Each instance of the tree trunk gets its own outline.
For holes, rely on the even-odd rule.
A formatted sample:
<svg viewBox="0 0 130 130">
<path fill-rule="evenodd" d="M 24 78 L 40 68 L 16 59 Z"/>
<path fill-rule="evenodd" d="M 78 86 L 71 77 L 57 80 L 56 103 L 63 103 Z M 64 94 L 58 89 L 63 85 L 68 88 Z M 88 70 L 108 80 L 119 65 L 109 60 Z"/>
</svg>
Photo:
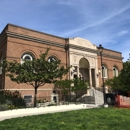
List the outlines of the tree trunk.
<svg viewBox="0 0 130 130">
<path fill-rule="evenodd" d="M 36 107 L 37 103 L 36 105 L 37 101 L 36 103 L 37 99 L 37 87 L 35 87 L 35 91 L 34 100 L 34 107 Z"/>
</svg>

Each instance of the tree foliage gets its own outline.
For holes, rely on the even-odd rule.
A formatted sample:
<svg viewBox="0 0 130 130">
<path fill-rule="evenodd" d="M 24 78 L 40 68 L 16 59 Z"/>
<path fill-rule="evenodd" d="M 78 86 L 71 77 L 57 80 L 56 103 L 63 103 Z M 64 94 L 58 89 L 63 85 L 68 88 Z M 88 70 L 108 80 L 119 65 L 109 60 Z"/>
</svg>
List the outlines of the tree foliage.
<svg viewBox="0 0 130 130">
<path fill-rule="evenodd" d="M 123 89 L 123 85 L 120 79 L 119 78 L 121 77 L 114 77 L 113 79 L 109 79 L 105 81 L 105 85 L 109 86 L 109 88 L 110 86 L 112 90 L 122 90 Z"/>
<path fill-rule="evenodd" d="M 123 69 L 122 69 L 120 74 L 119 77 L 120 75 L 120 80 L 123 85 L 124 90 L 126 91 L 130 91 L 130 62 L 126 61 L 128 62 L 123 63 Z"/>
<path fill-rule="evenodd" d="M 81 80 L 80 78 L 77 78 L 73 80 L 74 86 L 72 87 L 72 91 L 76 92 L 78 90 L 85 90 L 89 88 L 89 82 L 85 80 Z"/>
<path fill-rule="evenodd" d="M 81 78 L 77 78 L 72 80 L 70 79 L 71 80 L 66 79 L 64 80 L 60 80 L 55 83 L 55 87 L 61 90 L 62 90 L 63 94 L 70 94 L 70 92 L 75 92 L 75 93 L 80 90 L 84 90 L 88 89 L 89 85 L 90 84 L 86 81 L 79 79 Z"/>
<path fill-rule="evenodd" d="M 10 62 L 6 60 L 5 59 L 1 65 L 3 69 L 3 70 L 6 74 L 6 76 L 10 77 L 11 80 L 18 83 L 25 83 L 33 86 L 35 90 L 35 99 L 34 106 L 36 106 L 36 96 L 38 87 L 45 85 L 47 83 L 52 83 L 56 82 L 58 78 L 62 79 L 62 76 L 68 73 L 68 71 L 70 67 L 64 68 L 64 66 L 60 66 L 60 60 L 50 61 L 47 60 L 47 56 L 49 51 L 49 47 L 45 52 L 46 53 L 41 53 L 40 57 L 31 61 L 27 61 L 27 60 L 22 64 L 17 62 L 17 61 Z"/>
<path fill-rule="evenodd" d="M 109 79 L 104 83 L 107 85 L 111 86 L 111 88 L 115 90 L 128 91 L 126 92 L 130 91 L 130 62 L 126 61 L 128 62 L 124 62 L 123 64 L 123 68 L 120 73 L 118 77 L 114 77 L 113 79 Z"/>
<path fill-rule="evenodd" d="M 73 85 L 73 80 L 72 80 L 64 79 L 66 80 L 62 80 L 56 81 L 55 85 L 55 89 L 63 90 L 62 91 L 64 95 L 65 93 L 65 95 L 69 93 L 71 88 L 72 83 Z"/>
</svg>

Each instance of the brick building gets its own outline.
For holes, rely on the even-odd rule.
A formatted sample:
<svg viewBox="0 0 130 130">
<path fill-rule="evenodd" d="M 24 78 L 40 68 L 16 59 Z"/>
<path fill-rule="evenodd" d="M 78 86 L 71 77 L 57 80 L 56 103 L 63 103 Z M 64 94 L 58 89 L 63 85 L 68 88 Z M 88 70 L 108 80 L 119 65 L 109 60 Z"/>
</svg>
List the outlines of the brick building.
<svg viewBox="0 0 130 130">
<path fill-rule="evenodd" d="M 4 58 L 10 61 L 17 60 L 18 62 L 22 62 L 22 59 L 29 58 L 31 61 L 31 59 L 39 57 L 40 53 L 41 52 L 45 52 L 46 48 L 50 47 L 48 58 L 52 57 L 56 59 L 60 59 L 61 61 L 61 65 L 63 66 L 72 65 L 74 69 L 75 70 L 71 69 L 69 74 L 64 77 L 65 78 L 71 79 L 76 77 L 80 77 L 80 76 L 90 81 L 90 86 L 96 88 L 100 87 L 102 86 L 102 82 L 101 78 L 102 76 L 101 71 L 101 67 L 100 56 L 98 52 L 97 46 L 92 44 L 91 42 L 85 39 L 79 38 L 63 38 L 56 36 L 37 31 L 22 27 L 10 24 L 8 24 L 3 30 L 0 35 L 0 62 L 2 62 Z M 117 76 L 120 71 L 122 68 L 122 54 L 113 50 L 104 49 L 103 52 L 103 64 L 102 68 L 104 73 L 103 74 L 103 75 L 105 79 L 112 78 L 113 76 Z M 7 77 L 2 73 L 2 69 L 0 67 L 0 89 L 7 89 L 13 91 L 17 90 L 20 91 L 23 96 L 34 96 L 34 88 L 31 86 L 24 84 L 18 84 L 13 82 Z M 54 85 L 52 84 L 46 84 L 38 89 L 38 96 L 42 95 L 47 96 L 49 96 L 48 95 L 53 97 L 53 89 Z"/>
</svg>

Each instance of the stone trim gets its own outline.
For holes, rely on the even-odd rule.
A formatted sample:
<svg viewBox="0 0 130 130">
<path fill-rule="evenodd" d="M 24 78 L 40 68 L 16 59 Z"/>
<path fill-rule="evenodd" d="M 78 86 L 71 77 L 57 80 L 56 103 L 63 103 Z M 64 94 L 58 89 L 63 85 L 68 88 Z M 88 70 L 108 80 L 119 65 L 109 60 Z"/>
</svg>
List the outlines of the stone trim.
<svg viewBox="0 0 130 130">
<path fill-rule="evenodd" d="M 71 49 L 75 49 L 83 51 L 85 51 L 97 54 L 97 50 L 92 49 L 84 47 L 79 46 L 77 45 L 69 44 L 69 48 Z"/>
<path fill-rule="evenodd" d="M 123 57 L 120 57 L 108 54 L 104 53 L 101 55 L 104 57 L 115 59 L 119 60 L 123 60 Z M 99 52 L 98 55 L 99 56 L 100 56 Z"/>
<path fill-rule="evenodd" d="M 46 35 L 58 38 L 63 39 L 65 38 L 58 36 L 47 33 L 35 30 L 25 27 L 19 26 L 20 25 L 16 25 L 9 23 L 8 23 L 3 31 L 7 29 L 6 28 L 10 26 L 10 27 L 14 27 L 18 28 L 23 29 L 26 31 L 27 29 L 27 31 L 36 32 L 37 33 Z"/>
<path fill-rule="evenodd" d="M 2 42 L 6 37 L 6 35 L 2 34 L 0 34 L 0 42 Z"/>
<path fill-rule="evenodd" d="M 88 57 L 95 58 L 96 60 L 97 56 L 98 55 L 93 55 L 89 54 L 76 52 L 74 51 L 70 51 L 70 54 L 80 56 L 84 57 Z"/>
<path fill-rule="evenodd" d="M 11 88 L 13 89 L 8 89 L 6 90 L 11 90 L 24 91 L 34 91 L 34 89 L 15 89 Z M 50 88 L 49 89 L 45 88 L 43 89 L 37 89 L 37 91 L 46 90 L 46 91 L 49 90 L 54 90 Z M 3 88 L 3 90 L 4 90 L 4 89 Z"/>
<path fill-rule="evenodd" d="M 104 50 L 108 50 L 109 51 L 118 53 L 122 54 L 123 53 L 113 50 L 104 48 Z"/>
<path fill-rule="evenodd" d="M 71 49 L 82 50 L 80 51 L 85 51 L 97 54 L 98 55 L 100 55 L 98 51 L 99 50 L 96 50 L 88 48 L 75 45 L 69 44 L 69 48 Z M 120 57 L 112 55 L 106 54 L 108 53 L 103 53 L 102 56 L 105 57 L 116 59 L 121 60 L 124 58 L 122 57 Z M 120 53 L 119 51 L 118 53 Z M 71 54 L 71 51 L 70 52 Z"/>
<path fill-rule="evenodd" d="M 65 44 L 62 44 L 54 42 L 41 39 L 29 36 L 15 33 L 8 31 L 6 31 L 7 36 L 13 37 L 17 38 L 31 41 L 40 43 L 44 44 L 58 47 L 63 48 L 65 48 Z"/>
</svg>

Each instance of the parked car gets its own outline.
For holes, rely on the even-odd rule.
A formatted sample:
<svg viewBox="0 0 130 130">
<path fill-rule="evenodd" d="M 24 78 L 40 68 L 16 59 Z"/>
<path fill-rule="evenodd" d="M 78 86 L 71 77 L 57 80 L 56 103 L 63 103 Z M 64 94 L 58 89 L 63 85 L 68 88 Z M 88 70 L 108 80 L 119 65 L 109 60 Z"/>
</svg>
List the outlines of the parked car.
<svg viewBox="0 0 130 130">
<path fill-rule="evenodd" d="M 104 94 L 106 95 L 106 103 L 109 105 L 115 105 L 116 101 L 116 97 L 117 93 L 119 95 L 121 95 L 125 96 L 130 97 L 129 93 L 124 91 L 116 90 L 113 92 Z"/>
<path fill-rule="evenodd" d="M 106 103 L 109 105 L 114 105 L 115 103 L 117 93 L 107 93 L 105 94 L 106 96 Z"/>
</svg>

